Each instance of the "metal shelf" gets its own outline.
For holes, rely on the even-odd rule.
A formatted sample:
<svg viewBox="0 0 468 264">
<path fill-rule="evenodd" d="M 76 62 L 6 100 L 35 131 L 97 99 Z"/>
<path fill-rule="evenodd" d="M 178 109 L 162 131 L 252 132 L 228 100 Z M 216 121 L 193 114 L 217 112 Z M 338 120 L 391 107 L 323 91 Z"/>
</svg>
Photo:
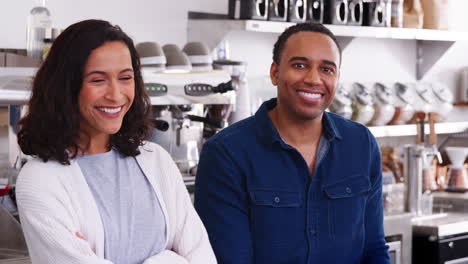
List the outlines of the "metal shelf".
<svg viewBox="0 0 468 264">
<path fill-rule="evenodd" d="M 355 38 L 376 38 L 391 39 L 410 40 L 417 41 L 417 49 L 415 52 L 417 59 L 417 79 L 420 80 L 457 40 L 468 40 L 468 32 L 458 32 L 422 29 L 400 28 L 372 27 L 337 25 L 326 25 L 337 37 L 343 49 Z M 290 22 L 284 22 L 253 20 L 210 19 L 193 18 L 188 20 L 188 41 L 200 41 L 205 43 L 213 50 L 223 38 L 231 31 L 243 31 L 263 33 L 274 33 L 278 34 L 282 32 L 287 28 L 295 24 Z"/>
<path fill-rule="evenodd" d="M 384 137 L 411 136 L 415 136 L 417 134 L 416 125 L 414 124 L 410 124 L 408 125 L 381 126 L 375 127 L 369 127 L 369 129 L 373 135 L 377 138 Z M 449 122 L 445 123 L 435 123 L 435 130 L 437 134 L 444 134 L 459 133 L 464 131 L 468 129 L 468 122 Z M 428 124 L 425 124 L 425 130 L 428 135 L 430 130 Z"/>
<path fill-rule="evenodd" d="M 33 68 L 7 67 L 0 67 L 0 105 L 20 105 L 27 104 L 31 95 L 31 85 L 32 79 L 37 69 Z M 163 96 L 150 96 L 151 105 L 167 105 L 178 104 L 178 105 L 199 103 L 200 104 L 235 104 L 235 93 L 231 91 L 222 94 L 214 94 L 206 96 L 202 96 L 198 97 L 194 96 L 189 96 L 181 93 L 177 94 L 171 94 Z"/>
<path fill-rule="evenodd" d="M 38 68 L 20 67 L 0 67 L 0 105 L 19 105 L 27 103 L 30 97 L 30 90 L 32 79 L 37 69 Z"/>
</svg>

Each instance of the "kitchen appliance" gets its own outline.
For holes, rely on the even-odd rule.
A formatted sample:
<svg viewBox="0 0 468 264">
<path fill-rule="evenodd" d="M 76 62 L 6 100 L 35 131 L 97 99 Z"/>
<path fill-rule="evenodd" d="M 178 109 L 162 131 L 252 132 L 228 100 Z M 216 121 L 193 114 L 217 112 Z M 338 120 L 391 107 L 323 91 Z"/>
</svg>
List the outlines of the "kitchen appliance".
<svg viewBox="0 0 468 264">
<path fill-rule="evenodd" d="M 181 72 L 185 73 L 186 72 L 190 72 L 192 69 L 192 65 L 189 58 L 187 54 L 180 49 L 177 45 L 173 44 L 167 44 L 162 47 L 164 54 L 166 58 L 166 67 L 165 72 L 170 72 L 177 73 Z"/>
<path fill-rule="evenodd" d="M 166 69 L 166 58 L 164 54 L 163 50 L 159 44 L 155 42 L 144 42 L 136 44 L 136 49 L 140 57 L 140 62 L 141 66 L 149 70 L 158 71 L 162 71 Z"/>
<path fill-rule="evenodd" d="M 405 211 L 411 212 L 414 216 L 421 216 L 432 212 L 432 195 L 430 192 L 438 188 L 437 187 L 434 171 L 431 166 L 435 157 L 440 165 L 442 162 L 442 158 L 437 147 L 437 138 L 435 128 L 433 115 L 429 115 L 430 131 L 430 145 L 425 144 L 424 122 L 426 114 L 422 113 L 417 113 L 419 123 L 421 124 L 417 126 L 417 140 L 418 144 L 412 145 L 406 145 L 404 151 L 404 172 L 405 184 L 407 188 Z"/>
<path fill-rule="evenodd" d="M 447 189 L 454 191 L 468 191 L 468 177 L 467 168 L 465 168 L 464 164 L 466 157 L 468 154 L 468 148 L 458 147 L 446 147 L 445 149 L 447 153 L 448 157 L 451 162 L 451 166 L 449 168 L 449 173 L 448 180 L 449 178 Z"/>
<path fill-rule="evenodd" d="M 374 83 L 374 94 L 375 92 L 374 101 L 374 106 L 375 112 L 373 117 L 370 123 L 375 126 L 382 126 L 387 124 L 393 117 L 395 112 L 395 108 L 393 104 L 393 93 L 389 87 L 381 83 Z"/>
<path fill-rule="evenodd" d="M 213 67 L 212 65 L 213 61 L 210 50 L 207 45 L 201 42 L 188 42 L 184 47 L 182 51 L 188 55 L 192 67 L 192 71 L 197 71 L 201 72 L 206 71 L 212 71 Z"/>
<path fill-rule="evenodd" d="M 394 95 L 395 93 L 394 99 L 395 113 L 389 123 L 391 125 L 399 125 L 404 124 L 411 120 L 414 114 L 414 107 L 412 106 L 414 99 L 414 88 L 410 84 L 394 83 Z"/>
<path fill-rule="evenodd" d="M 453 95 L 449 88 L 445 85 L 441 83 L 432 83 L 431 85 L 432 91 L 434 95 L 434 103 L 436 106 L 433 110 L 437 115 L 437 120 L 440 121 L 446 120 L 450 112 L 452 111 L 453 107 Z"/>
<path fill-rule="evenodd" d="M 364 3 L 364 19 L 363 24 L 366 26 L 381 27 L 390 26 L 391 14 L 391 2 L 386 2 L 389 0 L 366 0 Z"/>
<path fill-rule="evenodd" d="M 307 18 L 308 0 L 289 0 L 289 10 L 288 21 L 298 23 L 306 22 Z"/>
<path fill-rule="evenodd" d="M 307 0 L 308 5 L 307 6 L 307 21 L 311 22 L 312 23 L 323 23 L 324 19 L 324 9 L 325 5 L 324 0 Z"/>
<path fill-rule="evenodd" d="M 348 0 L 327 0 L 329 1 L 324 1 L 324 23 L 327 24 L 334 24 L 343 25 L 347 24 L 348 18 Z"/>
<path fill-rule="evenodd" d="M 208 72 L 154 72 L 143 68 L 142 72 L 145 88 L 149 96 L 152 105 L 173 105 L 194 104 L 198 103 L 205 104 L 209 103 L 214 104 L 231 104 L 235 102 L 235 87 L 233 87 L 229 73 L 220 70 L 216 70 Z"/>
<path fill-rule="evenodd" d="M 230 106 L 235 103 L 235 90 L 230 73 L 222 70 L 216 70 L 204 72 L 190 72 L 186 73 L 180 72 L 174 73 L 150 71 L 143 69 L 143 77 L 145 86 L 153 108 L 155 129 L 152 135 L 152 141 L 157 143 L 167 150 L 177 165 L 189 190 L 193 190 L 194 179 L 198 162 L 200 149 L 203 142 L 205 126 L 218 129 L 226 126 L 226 122 L 222 119 L 208 115 L 206 109 L 208 105 Z"/>
<path fill-rule="evenodd" d="M 269 8 L 269 4 L 270 0 L 229 0 L 228 10 L 228 14 L 231 19 L 247 19 L 264 20 L 268 19 Z"/>
<path fill-rule="evenodd" d="M 340 84 L 336 92 L 334 100 L 329 107 L 331 111 L 348 119 L 350 119 L 352 115 L 353 112 L 352 107 L 352 103 L 351 94 L 346 90 L 344 86 Z"/>
<path fill-rule="evenodd" d="M 289 6 L 289 0 L 269 0 L 269 5 L 268 20 L 273 21 L 286 21 L 288 20 Z"/>
<path fill-rule="evenodd" d="M 226 60 L 218 60 L 214 62 L 213 66 L 215 69 L 222 70 L 230 74 L 232 80 L 232 84 L 236 90 L 235 102 L 230 110 L 233 113 L 228 116 L 229 120 L 228 119 L 229 123 L 234 123 L 248 117 L 252 115 L 251 106 L 251 94 L 250 92 L 246 74 L 247 68 L 246 63 L 240 61 Z"/>
<path fill-rule="evenodd" d="M 348 25 L 360 26 L 363 24 L 364 14 L 364 5 L 363 0 L 350 0 L 348 6 L 349 10 L 348 15 Z"/>
<path fill-rule="evenodd" d="M 468 67 L 461 69 L 460 78 L 460 80 L 458 88 L 457 101 L 457 102 L 462 103 L 468 103 Z"/>
<path fill-rule="evenodd" d="M 463 213 L 448 213 L 425 218 L 414 219 L 412 223 L 413 233 L 413 263 L 436 264 L 464 264 L 468 263 L 468 215 Z"/>
<path fill-rule="evenodd" d="M 353 97 L 352 107 L 353 113 L 351 119 L 354 121 L 364 124 L 368 124 L 371 120 L 375 112 L 373 105 L 373 99 L 371 91 L 368 87 L 360 83 L 352 83 L 352 99 Z"/>
</svg>

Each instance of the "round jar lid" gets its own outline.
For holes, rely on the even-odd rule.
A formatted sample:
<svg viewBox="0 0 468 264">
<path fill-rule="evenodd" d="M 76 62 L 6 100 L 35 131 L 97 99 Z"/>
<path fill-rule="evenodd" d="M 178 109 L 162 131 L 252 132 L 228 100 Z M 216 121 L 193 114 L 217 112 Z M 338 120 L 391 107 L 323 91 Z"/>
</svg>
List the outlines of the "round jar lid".
<svg viewBox="0 0 468 264">
<path fill-rule="evenodd" d="M 352 104 L 352 102 L 350 94 L 345 88 L 344 86 L 340 84 L 338 87 L 337 92 L 336 90 L 335 100 L 341 104 L 341 105 L 348 106 Z"/>
<path fill-rule="evenodd" d="M 411 95 L 410 90 L 410 86 L 402 83 L 398 83 L 398 82 L 394 84 L 395 89 L 396 97 L 403 101 L 404 103 L 409 104 L 413 102 L 413 98 Z"/>
<path fill-rule="evenodd" d="M 363 105 L 367 105 L 372 104 L 373 99 L 369 88 L 360 83 L 353 83 L 352 88 L 353 86 L 354 93 L 356 98 L 359 103 Z"/>
<path fill-rule="evenodd" d="M 440 83 L 434 83 L 430 86 L 432 86 L 432 90 L 436 98 L 441 101 L 445 103 L 452 103 L 454 98 L 452 93 L 447 86 Z"/>
<path fill-rule="evenodd" d="M 374 86 L 377 100 L 384 104 L 390 104 L 392 101 L 392 97 L 391 99 L 392 94 L 391 91 L 388 87 L 381 83 L 375 83 Z"/>
<path fill-rule="evenodd" d="M 432 103 L 433 101 L 433 97 L 431 94 L 430 87 L 426 84 L 421 84 L 421 83 L 416 86 L 416 92 L 424 102 L 428 103 Z"/>
</svg>

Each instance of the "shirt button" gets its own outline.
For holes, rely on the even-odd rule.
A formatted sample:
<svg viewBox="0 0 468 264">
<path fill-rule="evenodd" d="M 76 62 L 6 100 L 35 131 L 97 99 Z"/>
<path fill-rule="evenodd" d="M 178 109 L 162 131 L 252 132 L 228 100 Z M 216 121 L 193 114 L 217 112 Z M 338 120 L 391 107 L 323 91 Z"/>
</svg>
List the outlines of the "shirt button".
<svg viewBox="0 0 468 264">
<path fill-rule="evenodd" d="M 279 203 L 280 202 L 280 198 L 279 197 L 275 197 L 274 200 L 275 203 Z"/>
<path fill-rule="evenodd" d="M 350 187 L 346 187 L 346 191 L 349 195 L 352 191 Z"/>
<path fill-rule="evenodd" d="M 310 229 L 310 233 L 313 237 L 316 233 L 315 229 Z"/>
</svg>

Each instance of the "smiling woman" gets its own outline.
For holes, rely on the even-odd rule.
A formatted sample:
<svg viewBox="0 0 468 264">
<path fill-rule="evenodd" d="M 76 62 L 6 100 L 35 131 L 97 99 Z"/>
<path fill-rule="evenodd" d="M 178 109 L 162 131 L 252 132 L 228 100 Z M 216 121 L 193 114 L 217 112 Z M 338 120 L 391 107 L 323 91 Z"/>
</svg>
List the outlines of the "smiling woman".
<svg viewBox="0 0 468 264">
<path fill-rule="evenodd" d="M 70 26 L 57 38 L 34 80 L 28 113 L 19 123 L 18 142 L 23 152 L 34 157 L 21 170 L 17 183 L 17 199 L 21 222 L 32 261 L 39 264 L 105 264 L 216 263 L 205 229 L 193 207 L 179 171 L 168 153 L 159 146 L 145 141 L 151 132 L 149 99 L 144 90 L 138 55 L 132 41 L 120 28 L 102 20 L 86 20 Z"/>
<path fill-rule="evenodd" d="M 106 152 L 109 146 L 108 137 L 118 132 L 122 124 L 123 119 L 126 113 L 130 108 L 133 102 L 135 94 L 135 89 L 134 74 L 129 50 L 123 42 L 118 41 L 107 42 L 92 51 L 85 66 L 83 83 L 79 97 L 80 121 L 80 139 L 81 149 L 86 149 L 86 153 L 90 154 Z M 82 141 L 88 139 L 86 142 Z"/>
</svg>

